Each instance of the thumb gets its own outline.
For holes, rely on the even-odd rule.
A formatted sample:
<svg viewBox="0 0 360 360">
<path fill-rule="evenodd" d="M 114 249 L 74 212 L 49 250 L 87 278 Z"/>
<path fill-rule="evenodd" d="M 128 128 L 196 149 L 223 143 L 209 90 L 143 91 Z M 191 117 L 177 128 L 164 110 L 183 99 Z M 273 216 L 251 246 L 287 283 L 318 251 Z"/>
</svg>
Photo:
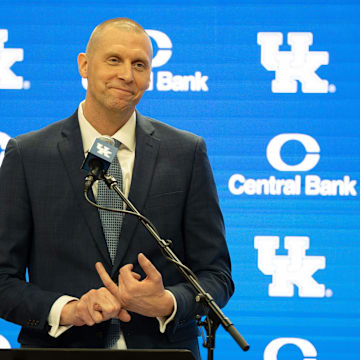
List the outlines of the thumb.
<svg viewBox="0 0 360 360">
<path fill-rule="evenodd" d="M 147 257 L 142 253 L 139 253 L 138 258 L 138 260 L 139 264 L 144 271 L 147 276 L 147 277 L 152 278 L 161 276 L 161 274 L 160 273 Z"/>
</svg>

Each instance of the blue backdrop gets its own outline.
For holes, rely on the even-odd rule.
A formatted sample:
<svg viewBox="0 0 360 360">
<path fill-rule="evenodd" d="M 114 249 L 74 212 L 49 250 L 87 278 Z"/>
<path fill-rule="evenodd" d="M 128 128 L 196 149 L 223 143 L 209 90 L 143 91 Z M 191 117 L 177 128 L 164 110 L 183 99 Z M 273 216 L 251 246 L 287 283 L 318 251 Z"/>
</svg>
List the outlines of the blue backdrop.
<svg viewBox="0 0 360 360">
<path fill-rule="evenodd" d="M 236 293 L 224 310 L 250 344 L 251 350 L 244 354 L 224 330 L 218 330 L 216 359 L 293 359 L 354 360 L 360 358 L 360 253 L 359 226 L 360 127 L 359 123 L 360 73 L 360 1 L 259 1 L 137 1 L 132 3 L 120 1 L 40 1 L 1 0 L 0 8 L 0 151 L 4 149 L 9 138 L 71 115 L 85 95 L 85 89 L 77 70 L 76 59 L 78 53 L 84 51 L 90 32 L 100 22 L 117 16 L 133 18 L 148 30 L 155 48 L 152 89 L 147 92 L 138 108 L 143 113 L 180 128 L 197 133 L 206 139 L 226 224 L 228 243 L 232 257 Z M 17 347 L 18 326 L 0 320 L 0 346 Z"/>
</svg>

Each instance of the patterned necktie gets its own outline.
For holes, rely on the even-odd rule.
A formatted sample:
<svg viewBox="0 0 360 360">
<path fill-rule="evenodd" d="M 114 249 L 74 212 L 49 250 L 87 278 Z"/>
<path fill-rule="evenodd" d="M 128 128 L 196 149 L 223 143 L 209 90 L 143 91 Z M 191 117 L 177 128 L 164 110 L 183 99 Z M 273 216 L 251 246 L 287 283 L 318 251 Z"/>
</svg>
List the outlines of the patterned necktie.
<svg viewBox="0 0 360 360">
<path fill-rule="evenodd" d="M 124 214 L 111 212 L 102 210 L 99 209 L 99 212 L 108 249 L 112 263 L 113 265 L 115 259 L 122 225 Z M 117 194 L 115 191 L 108 188 L 104 181 L 99 181 L 98 186 L 97 203 L 102 206 L 109 208 L 123 209 L 123 201 Z M 120 328 L 120 321 L 117 319 L 111 319 L 105 341 L 105 348 L 113 348 L 119 339 L 121 331 Z M 123 186 L 122 171 L 117 157 L 116 155 L 108 170 L 108 173 L 115 177 L 118 182 L 118 185 L 122 190 Z M 119 148 L 120 144 L 118 140 L 114 139 L 116 148 Z"/>
<path fill-rule="evenodd" d="M 114 263 L 123 220 L 123 213 L 116 213 L 99 209 L 99 212 L 108 249 L 113 264 Z M 108 188 L 104 181 L 99 181 L 98 186 L 97 203 L 102 206 L 109 208 L 123 209 L 123 200 L 118 196 L 114 190 Z M 123 186 L 122 171 L 117 156 L 115 156 L 108 170 L 108 173 L 115 177 L 119 186 L 121 190 Z M 116 147 L 120 147 L 120 142 L 114 138 Z"/>
</svg>

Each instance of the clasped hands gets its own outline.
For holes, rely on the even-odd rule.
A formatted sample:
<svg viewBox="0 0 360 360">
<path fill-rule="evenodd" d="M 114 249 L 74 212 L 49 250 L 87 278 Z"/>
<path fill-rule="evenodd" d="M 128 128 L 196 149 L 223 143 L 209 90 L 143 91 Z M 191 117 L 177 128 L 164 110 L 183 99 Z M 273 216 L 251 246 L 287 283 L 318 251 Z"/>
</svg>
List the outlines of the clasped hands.
<svg viewBox="0 0 360 360">
<path fill-rule="evenodd" d="M 174 302 L 172 297 L 169 292 L 164 289 L 161 274 L 151 262 L 146 258 L 144 254 L 140 253 L 138 257 L 139 264 L 146 274 L 145 278 L 141 280 L 141 276 L 133 271 L 133 264 L 127 264 L 120 269 L 118 279 L 118 286 L 114 283 L 100 262 L 96 263 L 96 269 L 105 287 L 97 289 L 93 289 L 86 293 L 78 300 L 71 301 L 65 305 L 62 311 L 60 319 L 60 325 L 72 325 L 79 326 L 86 325 L 90 326 L 113 318 L 117 318 L 125 322 L 129 322 L 131 317 L 128 311 L 133 312 L 150 317 L 160 317 L 170 315 L 173 311 Z"/>
</svg>

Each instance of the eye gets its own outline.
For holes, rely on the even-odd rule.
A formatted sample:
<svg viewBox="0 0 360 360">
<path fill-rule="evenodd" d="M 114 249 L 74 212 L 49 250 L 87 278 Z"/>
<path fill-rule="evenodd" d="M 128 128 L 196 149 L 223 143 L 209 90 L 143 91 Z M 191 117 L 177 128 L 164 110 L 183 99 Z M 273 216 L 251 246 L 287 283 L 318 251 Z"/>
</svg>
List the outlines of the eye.
<svg viewBox="0 0 360 360">
<path fill-rule="evenodd" d="M 117 64 L 119 61 L 120 60 L 116 57 L 112 57 L 108 58 L 107 62 L 110 64 Z"/>
<path fill-rule="evenodd" d="M 135 62 L 134 65 L 135 69 L 141 71 L 146 69 L 146 65 L 142 62 Z"/>
</svg>

